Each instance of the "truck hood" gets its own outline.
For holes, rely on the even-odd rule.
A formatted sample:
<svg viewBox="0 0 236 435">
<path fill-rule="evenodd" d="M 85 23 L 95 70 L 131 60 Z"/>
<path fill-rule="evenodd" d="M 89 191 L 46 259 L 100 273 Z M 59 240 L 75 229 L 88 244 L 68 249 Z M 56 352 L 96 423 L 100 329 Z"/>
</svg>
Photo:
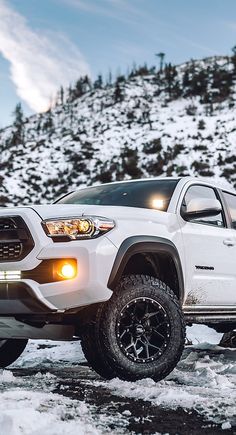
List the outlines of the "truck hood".
<svg viewBox="0 0 236 435">
<path fill-rule="evenodd" d="M 112 206 L 89 205 L 55 204 L 50 205 L 35 205 L 24 207 L 24 209 L 29 208 L 34 210 L 43 220 L 50 219 L 63 218 L 84 216 L 96 216 L 107 217 L 115 220 L 118 219 L 133 220 L 135 217 L 135 220 L 150 220 L 163 223 L 167 222 L 174 217 L 171 213 L 168 213 L 156 210 L 130 207 Z"/>
<path fill-rule="evenodd" d="M 83 205 L 58 204 L 57 204 L 54 204 L 50 205 L 33 205 L 25 207 L 23 208 L 29 208 L 33 209 L 43 220 L 54 218 L 52 219 L 58 218 L 77 217 L 82 216 L 85 212 L 85 206 Z"/>
</svg>

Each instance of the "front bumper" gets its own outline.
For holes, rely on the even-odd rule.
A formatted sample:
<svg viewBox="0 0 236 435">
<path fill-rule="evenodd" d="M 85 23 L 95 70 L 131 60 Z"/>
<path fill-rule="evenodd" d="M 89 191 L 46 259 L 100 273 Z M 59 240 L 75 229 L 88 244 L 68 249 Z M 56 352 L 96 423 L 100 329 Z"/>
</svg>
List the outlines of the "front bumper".
<svg viewBox="0 0 236 435">
<path fill-rule="evenodd" d="M 21 279 L 17 281 L 0 281 L 0 315 L 11 315 L 23 313 L 49 311 L 49 312 L 73 309 L 108 300 L 112 293 L 107 285 L 112 267 L 117 253 L 117 249 L 114 245 L 105 235 L 96 239 L 54 243 L 44 232 L 41 224 L 42 220 L 38 214 L 32 209 L 28 208 L 19 208 L 10 210 L 11 216 L 21 216 L 25 222 L 35 243 L 28 255 L 18 261 L 8 261 L 0 262 L 0 272 L 11 271 L 31 271 L 39 266 L 43 260 L 58 259 L 75 259 L 77 263 L 78 272 L 75 278 L 68 280 L 42 283 L 35 277 L 32 279 Z M 1 218 L 9 214 L 9 210 L 5 209 L 1 211 Z"/>
<path fill-rule="evenodd" d="M 9 313 L 16 315 L 23 314 L 37 314 L 46 313 L 50 311 L 54 311 L 51 305 L 47 303 L 47 301 L 42 298 L 40 299 L 35 293 L 33 289 L 27 284 L 23 282 L 0 282 L 0 315 L 9 315 Z"/>
</svg>

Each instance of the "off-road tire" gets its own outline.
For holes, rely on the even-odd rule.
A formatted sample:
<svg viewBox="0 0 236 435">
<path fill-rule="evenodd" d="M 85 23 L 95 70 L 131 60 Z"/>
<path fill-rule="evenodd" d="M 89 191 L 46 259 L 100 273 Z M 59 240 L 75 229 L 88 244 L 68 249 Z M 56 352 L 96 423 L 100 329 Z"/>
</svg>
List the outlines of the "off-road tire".
<svg viewBox="0 0 236 435">
<path fill-rule="evenodd" d="M 90 320 L 88 324 L 84 326 L 82 332 L 80 333 L 81 339 L 81 346 L 86 359 L 90 367 L 98 373 L 102 377 L 107 379 L 111 379 L 115 376 L 115 372 L 109 365 L 102 354 L 102 349 L 100 343 L 100 330 L 99 326 L 102 309 L 100 305 L 97 309 L 93 316 Z"/>
<path fill-rule="evenodd" d="M 160 380 L 167 376 L 175 367 L 181 357 L 185 341 L 185 326 L 183 314 L 178 300 L 172 290 L 164 283 L 158 279 L 144 275 L 131 275 L 123 278 L 117 286 L 110 300 L 98 307 L 94 318 L 82 336 L 82 347 L 86 357 L 91 367 L 103 377 L 110 379 L 114 377 L 132 381 L 147 377 L 154 379 L 156 381 Z M 168 344 L 162 354 L 156 360 L 145 362 L 137 362 L 129 358 L 123 351 L 120 345 L 117 332 L 117 328 L 122 310 L 133 301 L 141 298 L 145 298 L 161 306 L 168 316 L 170 331 Z"/>
<path fill-rule="evenodd" d="M 3 368 L 8 366 L 18 359 L 23 352 L 27 344 L 28 340 L 24 339 L 7 339 L 5 340 L 1 339 L 0 342 L 0 367 Z"/>
<path fill-rule="evenodd" d="M 233 331 L 226 333 L 225 332 L 219 344 L 221 346 L 227 348 L 236 348 L 236 330 L 233 330 Z"/>
</svg>

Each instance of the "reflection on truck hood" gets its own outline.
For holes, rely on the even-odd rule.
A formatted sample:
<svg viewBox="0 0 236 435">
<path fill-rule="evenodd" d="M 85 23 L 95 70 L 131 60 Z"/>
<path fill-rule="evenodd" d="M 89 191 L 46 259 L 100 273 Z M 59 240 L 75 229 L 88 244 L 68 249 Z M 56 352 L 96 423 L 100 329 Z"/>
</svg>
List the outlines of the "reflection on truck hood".
<svg viewBox="0 0 236 435">
<path fill-rule="evenodd" d="M 43 220 L 53 218 L 58 218 L 78 216 L 84 215 L 85 207 L 84 205 L 80 205 L 58 204 L 53 204 L 51 205 L 31 205 L 30 208 L 34 210 Z"/>
<path fill-rule="evenodd" d="M 111 218 L 115 220 L 118 218 L 121 219 L 131 219 L 140 220 L 147 219 L 164 222 L 170 219 L 171 214 L 155 210 L 131 207 L 112 206 L 90 205 L 61 204 L 60 204 L 51 205 L 36 205 L 28 206 L 32 209 L 44 220 L 49 219 L 73 217 L 78 217 L 84 215 L 101 216 Z"/>
</svg>

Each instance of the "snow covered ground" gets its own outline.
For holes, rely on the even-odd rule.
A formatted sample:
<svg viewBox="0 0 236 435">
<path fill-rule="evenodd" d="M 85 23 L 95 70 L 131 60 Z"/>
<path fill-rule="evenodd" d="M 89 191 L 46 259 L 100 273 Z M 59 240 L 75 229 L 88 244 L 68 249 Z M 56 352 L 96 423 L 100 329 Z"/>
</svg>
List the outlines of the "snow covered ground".
<svg viewBox="0 0 236 435">
<path fill-rule="evenodd" d="M 0 408 L 0 430 L 2 435 L 17 435 L 21 434 L 38 435 L 66 434 L 92 434 L 101 433 L 93 425 L 89 423 L 91 419 L 89 415 L 89 408 L 84 402 L 74 401 L 56 394 L 45 392 L 25 390 L 22 384 L 7 372 L 4 371 L 0 379 L 1 384 L 5 384 L 7 390 L 1 393 Z"/>
<path fill-rule="evenodd" d="M 129 423 L 132 418 L 132 411 L 126 409 L 122 412 L 118 412 L 113 416 L 100 406 L 86 399 L 86 395 L 89 390 L 96 396 L 96 391 L 102 391 L 113 398 L 118 397 L 119 401 L 126 400 L 131 400 L 135 403 L 137 399 L 142 399 L 148 406 L 152 406 L 156 409 L 170 410 L 174 411 L 181 409 L 197 413 L 205 420 L 214 421 L 219 425 L 214 433 L 222 429 L 226 433 L 233 433 L 233 429 L 236 425 L 236 351 L 231 349 L 225 349 L 218 346 L 221 336 L 205 326 L 194 326 L 188 329 L 188 337 L 194 344 L 187 347 L 180 362 L 175 370 L 163 381 L 156 383 L 150 379 L 130 383 L 115 379 L 111 381 L 102 380 L 83 365 L 85 361 L 79 342 L 65 342 L 31 341 L 20 359 L 7 370 L 0 371 L 0 435 L 43 435 L 119 433 L 129 433 Z M 85 373 L 81 380 L 73 385 L 73 378 L 80 372 Z M 161 432 L 158 425 L 154 432 L 147 433 Z M 83 364 L 77 368 L 78 363 Z"/>
<path fill-rule="evenodd" d="M 223 350 L 219 347 L 204 344 L 196 349 L 188 349 L 177 367 L 166 379 L 156 384 L 152 379 L 145 379 L 131 384 L 117 379 L 110 381 L 106 386 L 115 394 L 122 396 L 150 401 L 156 405 L 172 409 L 176 409 L 179 407 L 186 409 L 193 409 L 207 418 L 218 423 L 222 424 L 222 427 L 229 428 L 236 425 L 236 370 L 235 351 L 229 350 Z M 100 385 L 104 385 L 104 382 L 99 382 Z"/>
<path fill-rule="evenodd" d="M 69 342 L 58 342 L 46 340 L 31 340 L 28 344 L 24 352 L 21 356 L 11 367 L 18 368 L 45 368 L 57 366 L 68 367 L 86 361 L 83 354 L 79 341 Z"/>
</svg>

